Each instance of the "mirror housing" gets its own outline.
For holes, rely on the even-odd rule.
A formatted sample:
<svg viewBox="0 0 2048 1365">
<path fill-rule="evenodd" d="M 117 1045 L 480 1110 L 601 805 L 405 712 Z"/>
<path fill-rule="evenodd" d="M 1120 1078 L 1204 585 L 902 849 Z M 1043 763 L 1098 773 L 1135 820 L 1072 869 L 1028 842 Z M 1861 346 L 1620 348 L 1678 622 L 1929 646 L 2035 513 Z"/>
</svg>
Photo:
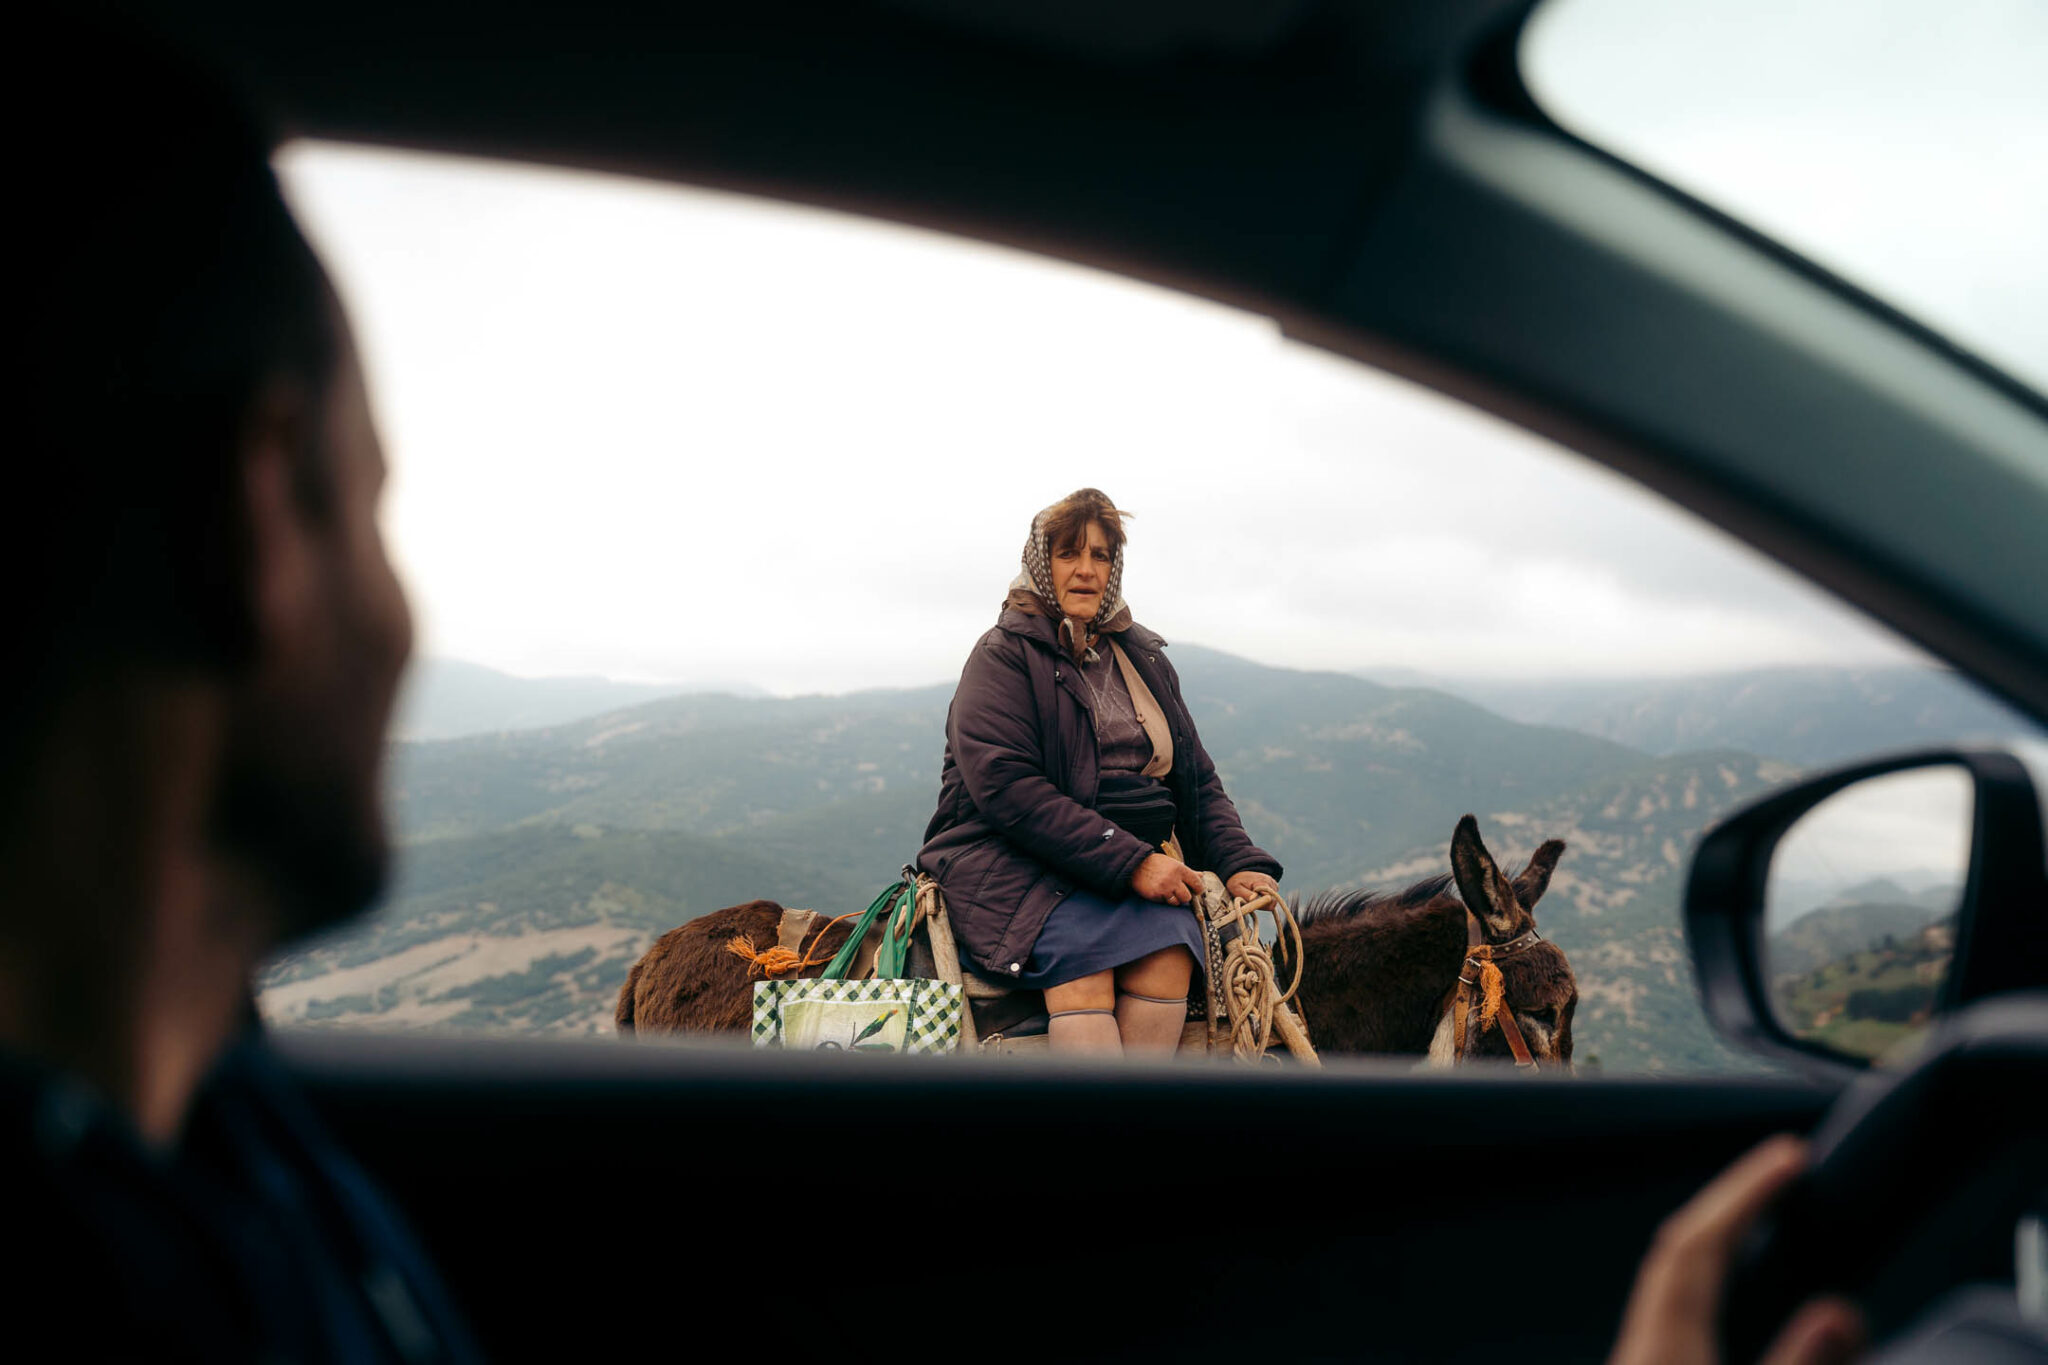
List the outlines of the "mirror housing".
<svg viewBox="0 0 2048 1365">
<path fill-rule="evenodd" d="M 1863 781 L 1919 769 L 1951 766 L 1967 773 L 1975 793 L 1967 874 L 1957 912 L 1954 954 L 1936 1000 L 1937 1017 L 1979 999 L 2009 991 L 2048 986 L 2048 865 L 2041 800 L 2025 762 L 2003 749 L 1941 749 L 1902 754 L 1817 775 L 1770 794 L 1710 827 L 1694 855 L 1684 900 L 1685 931 L 1706 1014 L 1722 1036 L 1768 1058 L 1832 1070 L 1868 1066 L 1868 1061 L 1791 1034 L 1773 1006 L 1765 955 L 1765 909 L 1772 859 L 1787 831 L 1818 804 Z"/>
</svg>

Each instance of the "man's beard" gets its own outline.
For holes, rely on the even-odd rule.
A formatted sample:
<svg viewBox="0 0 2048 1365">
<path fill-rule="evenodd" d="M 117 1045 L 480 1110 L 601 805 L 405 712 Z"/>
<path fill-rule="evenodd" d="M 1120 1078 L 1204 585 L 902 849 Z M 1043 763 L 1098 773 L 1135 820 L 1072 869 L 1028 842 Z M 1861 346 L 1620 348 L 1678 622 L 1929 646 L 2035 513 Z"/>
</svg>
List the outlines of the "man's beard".
<svg viewBox="0 0 2048 1365">
<path fill-rule="evenodd" d="M 253 872 L 264 894 L 268 935 L 274 948 L 343 923 L 367 909 L 386 888 L 391 852 L 379 809 L 376 761 L 356 762 L 338 751 L 336 732 L 322 726 L 320 718 L 298 717 L 290 724 L 266 724 L 258 717 L 230 741 L 215 810 L 214 837 L 222 853 Z"/>
</svg>

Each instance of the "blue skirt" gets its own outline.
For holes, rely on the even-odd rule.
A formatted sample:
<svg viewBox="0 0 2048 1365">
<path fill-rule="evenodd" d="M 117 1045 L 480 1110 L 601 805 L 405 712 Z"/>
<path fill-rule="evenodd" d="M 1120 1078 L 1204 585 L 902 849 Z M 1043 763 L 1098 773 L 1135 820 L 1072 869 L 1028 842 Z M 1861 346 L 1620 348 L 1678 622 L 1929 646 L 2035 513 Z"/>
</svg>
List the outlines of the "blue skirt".
<svg viewBox="0 0 2048 1365">
<path fill-rule="evenodd" d="M 1162 948 L 1177 945 L 1186 947 L 1200 966 L 1204 951 L 1198 921 L 1192 908 L 1130 897 L 1115 901 L 1078 887 L 1061 900 L 1048 918 L 1021 973 L 1004 975 L 1007 982 L 1037 988 L 1059 985 L 1138 960 Z"/>
</svg>

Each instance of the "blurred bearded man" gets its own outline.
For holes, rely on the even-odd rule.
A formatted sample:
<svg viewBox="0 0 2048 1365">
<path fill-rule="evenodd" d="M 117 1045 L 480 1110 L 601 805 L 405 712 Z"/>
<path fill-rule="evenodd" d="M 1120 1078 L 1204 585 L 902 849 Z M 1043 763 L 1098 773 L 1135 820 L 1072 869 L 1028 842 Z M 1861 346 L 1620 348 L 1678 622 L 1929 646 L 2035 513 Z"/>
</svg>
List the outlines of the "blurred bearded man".
<svg viewBox="0 0 2048 1365">
<path fill-rule="evenodd" d="M 75 1358 L 345 1361 L 473 1360 L 476 1352 L 411 1237 L 267 1062 L 251 1002 L 251 974 L 279 945 L 357 915 L 381 889 L 389 859 L 378 796 L 385 729 L 410 646 L 411 618 L 377 530 L 384 465 L 348 328 L 327 279 L 278 194 L 265 135 L 217 86 L 135 41 L 58 20 L 16 46 L 45 66 L 33 118 L 18 110 L 16 199 L 29 232 L 19 252 L 17 472 L 4 550 L 14 664 L 5 674 L 0 793 L 0 1131 L 14 1240 L 33 1262 L 10 1328 L 55 1327 Z"/>
</svg>

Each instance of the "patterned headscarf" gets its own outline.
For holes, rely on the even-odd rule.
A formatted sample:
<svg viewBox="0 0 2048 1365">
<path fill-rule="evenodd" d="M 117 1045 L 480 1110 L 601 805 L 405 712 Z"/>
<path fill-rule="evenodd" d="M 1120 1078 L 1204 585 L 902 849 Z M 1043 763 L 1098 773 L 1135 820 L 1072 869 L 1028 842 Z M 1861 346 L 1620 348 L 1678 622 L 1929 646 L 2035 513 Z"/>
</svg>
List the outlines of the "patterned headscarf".
<svg viewBox="0 0 2048 1365">
<path fill-rule="evenodd" d="M 1098 661 L 1094 646 L 1101 635 L 1123 632 L 1132 622 L 1131 612 L 1120 596 L 1124 564 L 1124 544 L 1117 545 L 1095 618 L 1083 624 L 1066 617 L 1059 607 L 1051 571 L 1052 548 L 1045 525 L 1058 503 L 1036 514 L 1022 552 L 1022 571 L 1011 583 L 1006 605 L 1056 620 L 1061 645 L 1077 662 L 1092 663 Z"/>
</svg>

